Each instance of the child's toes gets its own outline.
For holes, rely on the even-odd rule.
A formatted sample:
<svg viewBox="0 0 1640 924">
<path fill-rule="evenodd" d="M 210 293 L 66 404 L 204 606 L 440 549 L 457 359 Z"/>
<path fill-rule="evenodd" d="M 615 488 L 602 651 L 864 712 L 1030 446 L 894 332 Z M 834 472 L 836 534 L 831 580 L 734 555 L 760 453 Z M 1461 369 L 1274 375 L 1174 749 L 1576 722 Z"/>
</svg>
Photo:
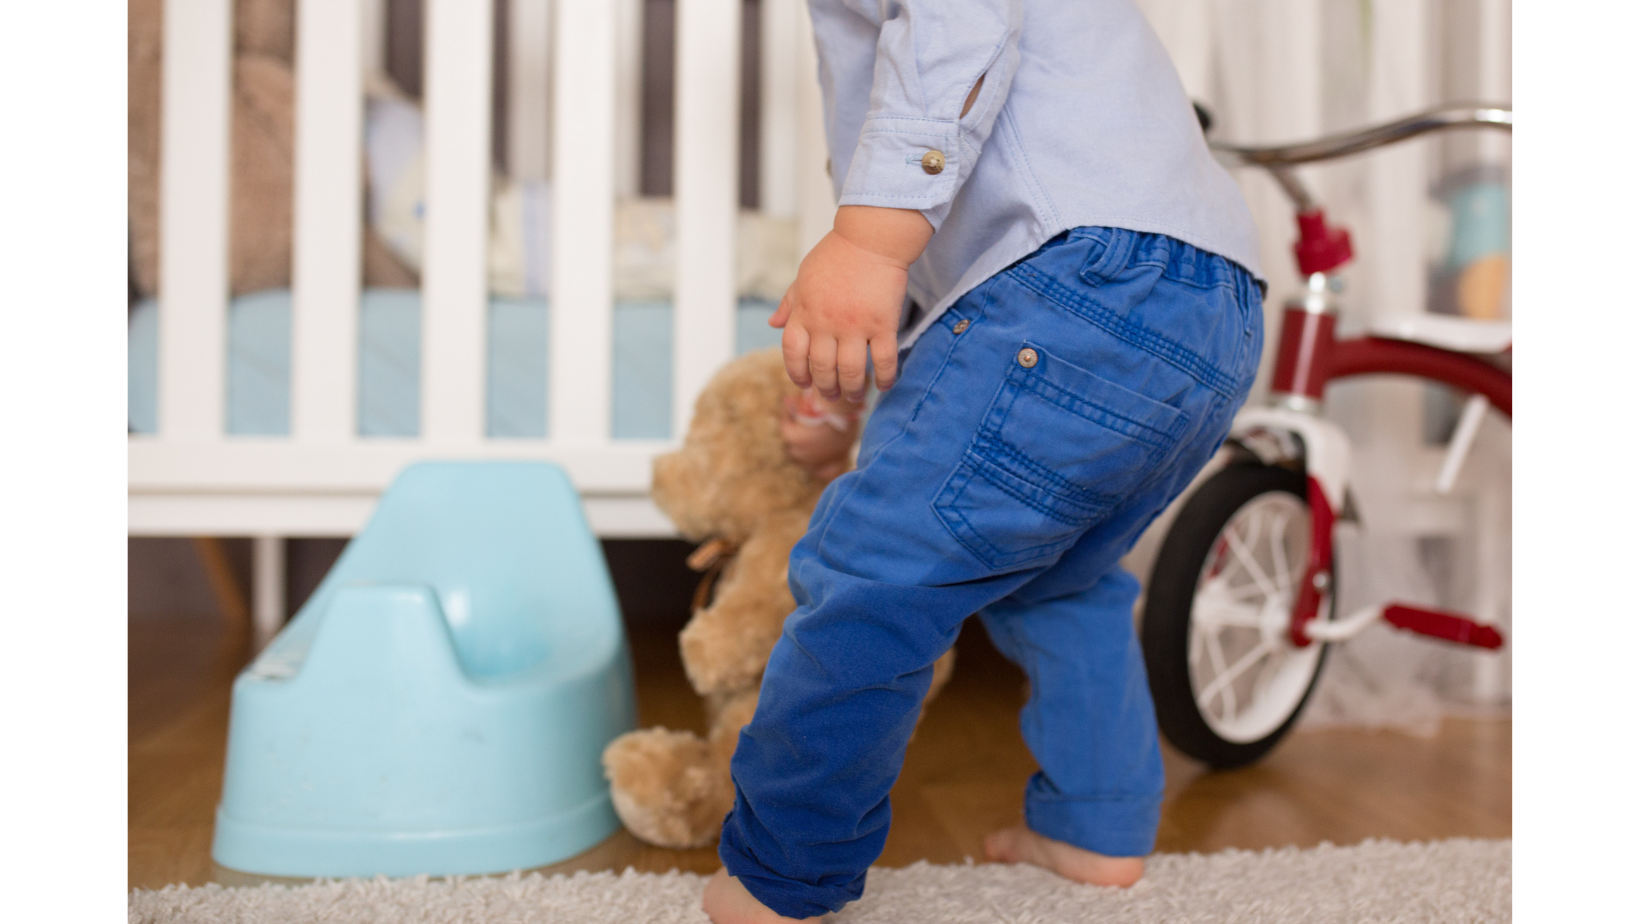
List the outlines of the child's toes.
<svg viewBox="0 0 1640 924">
<path fill-rule="evenodd" d="M 1007 863 L 1025 862 L 1026 858 L 1022 854 L 1019 840 L 1020 828 L 1009 828 L 994 831 L 984 837 L 984 849 L 986 857 L 990 862 Z"/>
</svg>

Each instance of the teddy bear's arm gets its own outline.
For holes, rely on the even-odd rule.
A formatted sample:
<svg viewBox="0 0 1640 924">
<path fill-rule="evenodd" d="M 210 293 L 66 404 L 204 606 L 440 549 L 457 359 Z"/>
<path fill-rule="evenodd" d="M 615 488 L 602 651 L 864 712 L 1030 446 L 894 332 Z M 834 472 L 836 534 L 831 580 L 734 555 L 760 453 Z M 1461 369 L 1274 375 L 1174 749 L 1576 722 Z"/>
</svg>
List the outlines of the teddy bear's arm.
<svg viewBox="0 0 1640 924">
<path fill-rule="evenodd" d="M 787 584 L 787 567 L 791 549 L 807 527 L 807 512 L 793 511 L 768 518 L 741 547 L 735 558 L 725 569 L 712 604 L 696 614 L 680 635 L 680 647 L 685 668 L 696 691 L 703 695 L 736 692 L 755 687 L 787 617 L 796 606 Z"/>
</svg>

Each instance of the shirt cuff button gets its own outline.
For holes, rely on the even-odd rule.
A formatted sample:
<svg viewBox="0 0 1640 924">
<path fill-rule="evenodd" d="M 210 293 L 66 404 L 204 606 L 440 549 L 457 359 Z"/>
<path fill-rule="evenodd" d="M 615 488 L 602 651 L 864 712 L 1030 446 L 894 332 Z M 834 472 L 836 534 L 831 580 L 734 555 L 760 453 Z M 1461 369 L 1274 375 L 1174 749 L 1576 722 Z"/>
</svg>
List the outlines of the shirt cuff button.
<svg viewBox="0 0 1640 924">
<path fill-rule="evenodd" d="M 930 175 L 936 175 L 942 172 L 946 162 L 944 154 L 938 150 L 928 150 L 921 159 L 921 164 L 924 171 Z"/>
</svg>

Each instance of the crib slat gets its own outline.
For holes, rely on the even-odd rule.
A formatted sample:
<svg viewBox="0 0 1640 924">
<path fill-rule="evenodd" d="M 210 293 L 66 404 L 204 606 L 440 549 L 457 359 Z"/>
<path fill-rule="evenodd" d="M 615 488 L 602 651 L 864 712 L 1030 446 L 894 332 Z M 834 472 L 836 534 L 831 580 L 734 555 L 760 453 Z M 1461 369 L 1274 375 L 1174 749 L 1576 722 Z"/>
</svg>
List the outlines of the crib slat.
<svg viewBox="0 0 1640 924">
<path fill-rule="evenodd" d="M 761 38 L 760 63 L 760 169 L 759 204 L 761 210 L 774 217 L 795 218 L 797 214 L 797 152 L 798 80 L 814 80 L 814 72 L 798 73 L 804 58 L 797 45 L 806 36 L 799 20 L 808 18 L 803 0 L 762 0 L 760 15 Z"/>
<path fill-rule="evenodd" d="M 644 0 L 616 0 L 617 56 L 615 190 L 618 199 L 638 196 L 640 184 L 640 148 L 643 63 Z"/>
<path fill-rule="evenodd" d="M 225 426 L 226 301 L 228 294 L 228 194 L 232 24 L 232 0 L 170 0 L 165 4 L 161 160 L 161 235 L 159 355 L 159 425 L 162 438 L 195 442 L 221 439 Z"/>
<path fill-rule="evenodd" d="M 550 133 L 550 64 L 551 8 L 549 0 L 511 0 L 508 16 L 507 150 L 507 172 L 514 180 L 544 180 L 548 177 Z"/>
<path fill-rule="evenodd" d="M 422 294 L 422 438 L 431 445 L 469 445 L 482 439 L 484 412 L 483 356 L 486 318 L 490 128 L 490 99 L 493 10 L 491 3 L 466 0 L 427 0 L 424 95 L 426 112 L 426 208 Z"/>
<path fill-rule="evenodd" d="M 386 68 L 387 22 L 387 0 L 360 0 L 363 32 L 361 38 L 361 66 L 366 73 L 385 72 Z"/>
<path fill-rule="evenodd" d="M 362 37 L 367 11 L 359 0 L 300 0 L 297 13 L 297 39 L 292 361 L 291 432 L 297 441 L 335 443 L 350 440 L 355 432 L 357 338 L 360 268 L 362 85 Z"/>
<path fill-rule="evenodd" d="M 695 399 L 713 373 L 732 356 L 735 291 L 735 255 L 738 190 L 738 148 L 740 0 L 683 0 L 677 7 L 675 104 L 674 191 L 676 212 L 677 266 L 675 275 L 673 432 L 678 435 L 686 431 Z"/>
<path fill-rule="evenodd" d="M 605 443 L 610 431 L 612 372 L 612 273 L 616 59 L 616 7 L 607 0 L 558 0 L 554 76 L 553 227 L 551 238 L 551 314 L 549 403 L 549 434 L 560 447 Z"/>
</svg>

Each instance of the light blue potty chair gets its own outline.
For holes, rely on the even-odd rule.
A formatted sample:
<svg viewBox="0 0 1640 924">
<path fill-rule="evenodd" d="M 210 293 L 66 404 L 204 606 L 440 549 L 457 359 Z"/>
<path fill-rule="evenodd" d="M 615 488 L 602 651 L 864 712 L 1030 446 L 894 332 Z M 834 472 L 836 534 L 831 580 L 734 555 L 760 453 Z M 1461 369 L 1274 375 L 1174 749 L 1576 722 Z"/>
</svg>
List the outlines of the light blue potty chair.
<svg viewBox="0 0 1640 924">
<path fill-rule="evenodd" d="M 635 725 L 630 656 L 605 563 L 566 475 L 551 463 L 422 463 L 407 468 L 386 491 L 366 528 L 350 544 L 303 609 L 234 683 L 226 772 L 212 854 L 221 866 L 265 875 L 327 877 L 484 874 L 545 865 L 578 854 L 619 827 L 599 760 L 606 743 Z"/>
</svg>

